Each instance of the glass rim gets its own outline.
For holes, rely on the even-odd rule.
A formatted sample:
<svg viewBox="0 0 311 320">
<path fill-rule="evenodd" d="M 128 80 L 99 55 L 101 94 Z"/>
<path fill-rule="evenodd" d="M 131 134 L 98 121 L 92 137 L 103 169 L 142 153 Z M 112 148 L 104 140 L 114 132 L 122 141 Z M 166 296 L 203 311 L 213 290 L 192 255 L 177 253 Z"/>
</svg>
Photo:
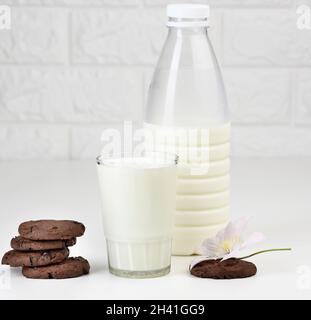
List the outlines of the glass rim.
<svg viewBox="0 0 311 320">
<path fill-rule="evenodd" d="M 138 158 L 161 159 L 165 160 L 163 167 L 177 166 L 177 165 L 179 161 L 179 157 L 177 154 L 173 153 L 164 152 L 150 151 L 146 151 L 141 154 L 136 156 L 131 153 L 131 152 L 109 153 L 100 154 L 100 155 L 96 157 L 96 161 L 97 165 L 102 166 L 116 167 L 117 165 L 114 163 L 109 162 L 109 160 L 124 158 L 133 158 L 131 159 Z"/>
</svg>

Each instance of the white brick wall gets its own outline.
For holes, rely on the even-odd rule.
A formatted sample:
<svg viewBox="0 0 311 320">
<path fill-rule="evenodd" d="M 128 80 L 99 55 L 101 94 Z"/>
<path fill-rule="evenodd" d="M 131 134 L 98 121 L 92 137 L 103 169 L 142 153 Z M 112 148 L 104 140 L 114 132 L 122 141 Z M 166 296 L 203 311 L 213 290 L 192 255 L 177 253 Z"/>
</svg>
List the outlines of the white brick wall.
<svg viewBox="0 0 311 320">
<path fill-rule="evenodd" d="M 264 66 L 295 66 L 299 65 L 306 66 L 311 66 L 311 53 L 310 46 L 311 32 L 299 30 L 296 26 L 297 16 L 295 10 L 281 9 L 279 10 L 255 9 L 239 11 L 225 10 L 224 24 L 224 59 L 226 64 L 231 65 Z"/>
<path fill-rule="evenodd" d="M 69 155 L 69 139 L 68 128 L 57 125 L 50 126 L 44 125 L 31 126 L 29 125 L 25 126 L 21 125 L 2 125 L 0 129 L 0 143 L 1 149 L 0 156 L 0 160 L 15 159 L 23 160 L 24 159 L 33 159 L 37 158 L 42 159 L 68 159 Z"/>
<path fill-rule="evenodd" d="M 0 105 L 0 114 L 1 122 L 8 122 L 25 123 L 29 122 L 44 123 L 107 123 L 120 121 L 124 118 L 136 120 L 141 119 L 142 108 L 141 83 L 141 74 L 129 69 L 115 68 L 95 69 L 81 68 L 25 67 L 18 68 L 8 67 L 0 68 L 0 86 L 2 91 Z"/>
<path fill-rule="evenodd" d="M 11 31 L 6 31 L 2 30 L 0 34 L 0 64 L 17 63 L 63 63 L 67 61 L 67 47 L 66 43 L 68 38 L 67 21 L 67 14 L 64 10 L 56 9 L 41 10 L 40 8 L 14 8 L 12 11 L 12 21 L 13 27 Z"/>
<path fill-rule="evenodd" d="M 311 30 L 298 31 L 296 8 L 298 4 L 311 4 L 311 0 L 169 0 L 0 0 L 0 5 L 7 4 L 12 7 L 12 30 L 0 30 L 0 160 L 45 158 L 66 159 L 94 158 L 100 147 L 100 132 L 105 128 L 118 125 L 123 119 L 141 120 L 148 81 L 166 35 L 164 6 L 169 2 L 209 2 L 212 6 L 212 26 L 210 30 L 211 38 L 224 72 L 234 127 L 233 132 L 233 156 L 311 156 Z"/>
</svg>

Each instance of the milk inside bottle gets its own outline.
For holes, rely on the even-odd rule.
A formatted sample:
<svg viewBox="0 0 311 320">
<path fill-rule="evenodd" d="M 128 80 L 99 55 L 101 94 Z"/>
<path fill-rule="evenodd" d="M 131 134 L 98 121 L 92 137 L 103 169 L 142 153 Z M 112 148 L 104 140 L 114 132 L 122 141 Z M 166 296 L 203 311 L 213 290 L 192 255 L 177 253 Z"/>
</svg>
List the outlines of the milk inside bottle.
<svg viewBox="0 0 311 320">
<path fill-rule="evenodd" d="M 150 85 L 144 122 L 145 127 L 148 132 L 146 136 L 146 147 L 152 151 L 163 151 L 178 154 L 179 158 L 177 185 L 175 223 L 173 245 L 173 255 L 189 255 L 199 253 L 200 245 L 204 239 L 213 236 L 228 223 L 230 212 L 229 208 L 230 196 L 230 124 L 228 106 L 221 72 L 208 35 L 209 19 L 209 6 L 205 5 L 186 4 L 168 5 L 167 11 L 168 19 L 168 35 Z"/>
</svg>

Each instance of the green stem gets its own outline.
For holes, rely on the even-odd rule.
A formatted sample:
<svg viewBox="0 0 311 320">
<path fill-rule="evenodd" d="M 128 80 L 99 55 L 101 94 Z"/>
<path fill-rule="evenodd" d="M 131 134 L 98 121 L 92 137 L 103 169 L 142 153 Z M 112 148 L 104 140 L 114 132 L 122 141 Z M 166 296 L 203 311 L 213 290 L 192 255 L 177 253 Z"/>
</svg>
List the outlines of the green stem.
<svg viewBox="0 0 311 320">
<path fill-rule="evenodd" d="M 245 259 L 264 253 L 279 251 L 290 251 L 293 249 L 289 248 L 282 248 L 280 249 L 271 249 L 259 251 L 255 253 L 251 254 L 250 255 L 239 258 L 237 258 L 241 260 Z"/>
</svg>

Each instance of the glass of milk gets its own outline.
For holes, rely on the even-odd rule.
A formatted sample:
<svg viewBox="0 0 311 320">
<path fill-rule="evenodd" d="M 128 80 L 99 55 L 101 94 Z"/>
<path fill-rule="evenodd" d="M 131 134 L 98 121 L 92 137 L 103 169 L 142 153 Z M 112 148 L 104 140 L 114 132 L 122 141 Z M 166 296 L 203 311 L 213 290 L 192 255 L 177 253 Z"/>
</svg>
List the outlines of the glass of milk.
<svg viewBox="0 0 311 320">
<path fill-rule="evenodd" d="M 178 160 L 176 155 L 152 152 L 144 154 L 138 157 L 124 154 L 120 155 L 102 155 L 97 158 L 97 163 L 101 195 L 102 199 L 104 229 L 107 245 L 109 269 L 112 274 L 119 276 L 134 278 L 145 278 L 162 276 L 170 273 L 171 251 L 176 200 L 176 168 Z"/>
</svg>

